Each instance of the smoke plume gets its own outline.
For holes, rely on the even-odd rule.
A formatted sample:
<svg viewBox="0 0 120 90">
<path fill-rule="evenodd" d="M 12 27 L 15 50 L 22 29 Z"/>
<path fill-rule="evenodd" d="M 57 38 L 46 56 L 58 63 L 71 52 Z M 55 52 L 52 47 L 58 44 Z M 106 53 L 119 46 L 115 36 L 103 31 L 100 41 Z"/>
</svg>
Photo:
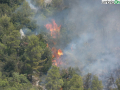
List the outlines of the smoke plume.
<svg viewBox="0 0 120 90">
<path fill-rule="evenodd" d="M 103 75 L 109 75 L 113 73 L 118 67 L 119 69 L 120 47 L 120 19 L 119 21 L 120 15 L 119 6 L 115 5 L 107 5 L 101 4 L 101 0 L 91 0 L 87 1 L 83 0 L 64 0 L 64 4 L 67 8 L 58 12 L 54 15 L 50 15 L 44 19 L 41 13 L 39 13 L 39 8 L 36 14 L 36 17 L 33 17 L 37 20 L 37 24 L 43 26 L 48 23 L 53 19 L 55 19 L 58 24 L 62 26 L 60 27 L 65 27 L 65 29 L 67 33 L 61 36 L 64 37 L 68 37 L 70 38 L 69 42 L 66 43 L 68 44 L 64 44 L 66 39 L 62 38 L 59 41 L 59 45 L 62 49 L 64 55 L 65 55 L 62 59 L 63 64 L 62 67 L 79 67 L 81 71 L 82 69 L 83 75 L 90 73 L 95 74 L 101 77 Z M 37 32 L 41 32 L 41 28 L 37 28 Z M 32 5 L 31 8 L 33 8 Z"/>
<path fill-rule="evenodd" d="M 96 74 L 97 75 L 101 78 L 102 76 L 102 79 L 107 76 L 114 74 L 115 77 L 116 75 L 115 70 L 119 68 L 120 48 L 120 27 L 119 23 L 120 23 L 119 17 L 120 12 L 117 5 L 105 5 L 101 4 L 101 1 L 95 0 L 86 1 L 82 0 L 77 0 L 77 5 L 74 5 L 72 6 L 70 11 L 64 22 L 65 26 L 66 24 L 68 28 L 69 27 L 69 30 L 72 30 L 71 36 L 75 36 L 76 35 L 66 48 L 65 50 L 64 48 L 64 53 L 66 56 L 64 60 L 62 61 L 66 63 L 65 67 L 79 67 L 82 71 L 83 72 L 82 74 L 84 75 L 88 73 Z M 73 47 L 73 50 L 71 50 L 71 47 Z M 68 26 L 72 25 L 71 27 Z M 73 27 L 74 25 L 74 29 Z"/>
</svg>

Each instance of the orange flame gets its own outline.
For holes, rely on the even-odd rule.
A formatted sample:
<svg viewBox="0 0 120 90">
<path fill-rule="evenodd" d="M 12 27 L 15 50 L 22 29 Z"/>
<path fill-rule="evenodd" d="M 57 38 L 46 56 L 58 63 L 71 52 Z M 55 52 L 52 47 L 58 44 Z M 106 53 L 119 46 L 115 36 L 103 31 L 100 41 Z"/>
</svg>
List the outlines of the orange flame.
<svg viewBox="0 0 120 90">
<path fill-rule="evenodd" d="M 64 89 L 62 88 L 60 88 L 60 90 Z"/>
<path fill-rule="evenodd" d="M 58 50 L 58 54 L 59 56 L 63 55 L 63 53 L 61 49 Z"/>
<path fill-rule="evenodd" d="M 46 47 L 49 47 L 48 42 Z"/>
<path fill-rule="evenodd" d="M 52 55 L 52 59 L 53 58 L 56 56 Z"/>
<path fill-rule="evenodd" d="M 57 37 L 55 36 L 59 36 L 60 28 L 61 30 L 61 24 L 59 27 L 56 23 L 55 20 L 52 20 L 52 23 L 46 24 L 45 26 L 47 30 L 50 30 L 51 34 L 52 37 L 55 38 Z M 63 63 L 60 59 L 60 56 L 64 54 L 63 53 L 61 49 L 57 49 L 54 47 L 52 47 L 52 60 L 53 58 L 52 62 L 54 66 L 55 64 L 57 66 Z M 56 44 L 56 42 L 52 41 L 55 46 Z M 49 47 L 48 43 L 46 47 Z M 61 90 L 62 90 L 62 89 L 61 88 Z"/>
<path fill-rule="evenodd" d="M 52 20 L 53 23 L 52 24 L 50 23 L 51 24 L 46 24 L 45 26 L 49 31 L 50 29 L 51 35 L 51 37 L 52 35 L 54 39 L 55 38 L 57 33 L 58 35 L 61 27 L 61 24 L 58 28 L 58 26 L 55 22 L 55 20 Z"/>
<path fill-rule="evenodd" d="M 52 55 L 53 61 L 52 59 L 53 65 L 56 65 L 57 66 L 62 64 L 63 62 L 59 59 L 62 54 L 63 56 L 63 53 L 61 49 L 57 50 L 54 46 L 52 49 Z"/>
<path fill-rule="evenodd" d="M 56 60 L 52 60 L 53 64 L 53 65 L 58 66 L 57 61 Z"/>
</svg>

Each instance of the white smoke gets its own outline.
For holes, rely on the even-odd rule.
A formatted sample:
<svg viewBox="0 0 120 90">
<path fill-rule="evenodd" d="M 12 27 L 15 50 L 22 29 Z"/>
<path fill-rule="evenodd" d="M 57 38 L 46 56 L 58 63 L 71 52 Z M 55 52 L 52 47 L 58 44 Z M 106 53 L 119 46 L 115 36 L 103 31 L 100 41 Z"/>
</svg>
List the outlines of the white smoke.
<svg viewBox="0 0 120 90">
<path fill-rule="evenodd" d="M 117 6 L 111 5 L 102 5 L 100 1 L 93 0 L 86 2 L 83 0 L 77 0 L 79 1 L 78 5 L 76 5 L 72 6 L 72 9 L 65 20 L 65 23 L 73 33 L 71 33 L 71 36 L 75 34 L 79 36 L 78 38 L 72 37 L 74 38 L 73 40 L 64 51 L 64 53 L 66 56 L 66 58 L 62 60 L 67 64 L 63 67 L 79 67 L 81 71 L 82 69 L 83 75 L 84 75 L 88 73 L 96 74 L 100 76 L 100 75 L 105 74 L 109 75 L 114 72 L 113 71 L 119 67 L 120 60 L 119 62 L 120 54 L 120 19 L 119 21 L 120 15 L 119 17 L 120 12 L 118 12 Z M 71 48 L 73 44 L 76 44 L 75 49 L 71 50 Z M 115 11 L 110 11 L 113 10 Z"/>
<path fill-rule="evenodd" d="M 59 16 L 56 16 L 59 22 L 63 18 L 60 18 L 64 16 L 64 19 L 62 23 L 66 26 L 69 31 L 71 31 L 70 36 L 74 38 L 73 41 L 71 41 L 64 51 L 64 53 L 66 56 L 67 57 L 62 60 L 67 64 L 63 67 L 71 67 L 69 66 L 76 67 L 76 66 L 79 67 L 83 72 L 83 74 L 91 73 L 99 75 L 101 75 L 104 73 L 113 73 L 110 71 L 112 71 L 118 67 L 119 67 L 120 49 L 120 22 L 119 17 L 120 19 L 120 13 L 117 5 L 102 5 L 100 0 L 91 0 L 86 2 L 85 0 L 64 0 L 67 4 L 68 2 L 70 7 L 68 10 L 64 10 L 62 11 L 67 13 L 65 17 L 61 10 L 62 15 L 60 14 L 56 14 Z M 38 17 L 36 17 L 36 20 L 39 22 L 36 24 L 41 25 L 45 25 L 45 22 L 49 20 L 49 17 L 43 18 L 41 14 L 38 19 Z M 46 4 L 50 4 L 52 0 L 45 0 L 45 2 Z M 27 0 L 31 8 L 34 8 L 29 0 Z M 80 37 L 75 37 L 73 36 L 78 36 Z M 74 50 L 71 50 L 71 46 L 72 48 Z M 61 45 L 61 47 L 65 47 L 63 46 Z M 75 2 L 75 6 L 74 4 Z"/>
<path fill-rule="evenodd" d="M 31 0 L 26 0 L 28 3 L 31 9 L 35 10 L 36 11 L 39 9 L 35 7 L 31 2 Z"/>
<path fill-rule="evenodd" d="M 26 36 L 25 35 L 22 29 L 20 29 L 21 39 L 24 39 L 22 38 Z"/>
</svg>

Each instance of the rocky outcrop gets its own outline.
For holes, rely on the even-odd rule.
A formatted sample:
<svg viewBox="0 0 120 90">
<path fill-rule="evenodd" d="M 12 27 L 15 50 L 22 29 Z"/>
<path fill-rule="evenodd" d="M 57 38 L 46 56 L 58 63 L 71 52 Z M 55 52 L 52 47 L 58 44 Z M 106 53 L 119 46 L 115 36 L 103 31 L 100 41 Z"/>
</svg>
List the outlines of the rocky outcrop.
<svg viewBox="0 0 120 90">
<path fill-rule="evenodd" d="M 40 79 L 38 77 L 32 76 L 32 84 L 35 86 L 39 86 Z"/>
</svg>

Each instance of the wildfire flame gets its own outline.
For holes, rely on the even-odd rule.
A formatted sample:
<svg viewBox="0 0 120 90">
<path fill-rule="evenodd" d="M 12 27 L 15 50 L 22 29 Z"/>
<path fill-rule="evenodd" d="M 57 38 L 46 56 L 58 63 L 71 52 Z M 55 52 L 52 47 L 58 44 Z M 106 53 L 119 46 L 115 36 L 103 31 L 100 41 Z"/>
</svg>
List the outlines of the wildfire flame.
<svg viewBox="0 0 120 90">
<path fill-rule="evenodd" d="M 59 56 L 63 55 L 63 53 L 61 49 L 58 50 L 58 54 Z"/>
<path fill-rule="evenodd" d="M 53 64 L 54 65 L 58 66 L 58 64 L 56 60 L 52 60 Z"/>
<path fill-rule="evenodd" d="M 60 90 L 64 89 L 62 88 L 60 88 Z"/>
<path fill-rule="evenodd" d="M 63 55 L 63 53 L 61 49 L 60 48 L 57 53 L 57 50 L 54 46 L 54 48 L 52 48 L 53 56 L 52 54 L 53 59 L 55 56 L 55 60 L 52 60 L 54 66 L 55 64 L 57 66 L 62 64 L 62 61 L 60 59 L 61 55 Z"/>
<path fill-rule="evenodd" d="M 58 28 L 58 26 L 55 22 L 55 20 L 52 20 L 52 24 L 50 23 L 51 24 L 46 24 L 45 26 L 49 31 L 50 29 L 51 35 L 51 37 L 52 35 L 54 39 L 55 38 L 57 33 L 58 35 L 59 33 L 61 28 L 61 24 Z"/>
<path fill-rule="evenodd" d="M 48 43 L 46 47 L 49 47 Z"/>
<path fill-rule="evenodd" d="M 63 53 L 61 49 L 57 49 L 54 47 L 52 47 L 51 51 L 52 49 L 52 58 L 53 60 L 52 61 L 53 65 L 59 66 L 58 65 L 62 64 L 62 61 L 60 59 L 61 55 L 63 55 Z M 51 35 L 53 38 L 56 38 L 56 36 L 59 36 L 60 28 L 61 30 L 61 24 L 58 28 L 58 26 L 55 22 L 55 20 L 52 20 L 52 24 L 50 23 L 51 24 L 46 24 L 45 26 L 49 31 L 50 29 Z M 56 44 L 56 42 L 52 41 L 55 46 Z M 48 43 L 46 47 L 49 47 Z"/>
</svg>

